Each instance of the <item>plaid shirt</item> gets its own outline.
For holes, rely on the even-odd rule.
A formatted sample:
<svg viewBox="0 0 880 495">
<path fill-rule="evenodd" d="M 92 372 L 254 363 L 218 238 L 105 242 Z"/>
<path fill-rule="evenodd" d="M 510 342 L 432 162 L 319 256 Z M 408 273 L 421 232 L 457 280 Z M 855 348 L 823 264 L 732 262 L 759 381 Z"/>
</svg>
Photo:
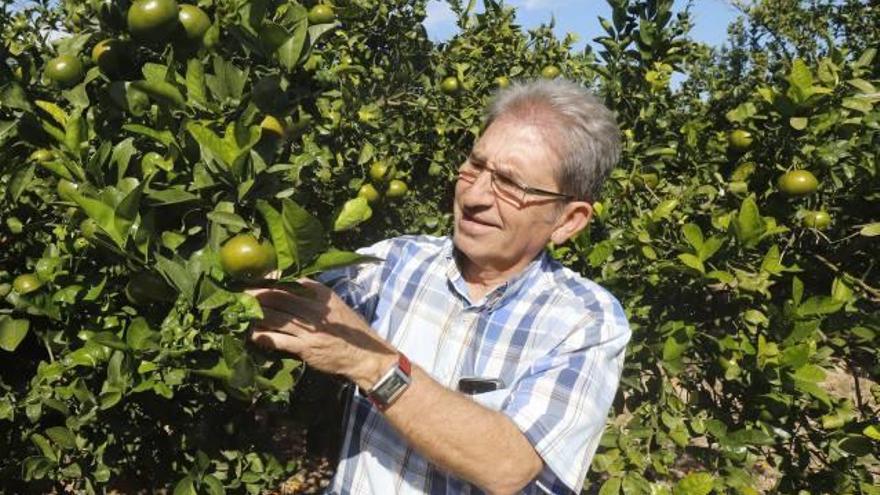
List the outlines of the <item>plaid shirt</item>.
<svg viewBox="0 0 880 495">
<path fill-rule="evenodd" d="M 359 252 L 382 258 L 383 262 L 329 271 L 320 277 L 369 322 L 372 328 L 440 383 L 455 390 L 461 377 L 499 378 L 504 385 L 500 390 L 472 395 L 474 401 L 508 416 L 521 430 L 545 462 L 541 474 L 524 488 L 524 493 L 580 493 L 618 384 L 630 331 L 623 310 L 615 298 L 598 285 L 561 266 L 544 251 L 525 270 L 478 301 L 473 301 L 456 263 L 451 238 L 407 236 L 380 242 Z M 408 446 L 364 396 L 354 389 L 337 473 L 327 492 L 333 494 L 440 494 L 483 493 L 476 487 L 441 470 Z"/>
</svg>

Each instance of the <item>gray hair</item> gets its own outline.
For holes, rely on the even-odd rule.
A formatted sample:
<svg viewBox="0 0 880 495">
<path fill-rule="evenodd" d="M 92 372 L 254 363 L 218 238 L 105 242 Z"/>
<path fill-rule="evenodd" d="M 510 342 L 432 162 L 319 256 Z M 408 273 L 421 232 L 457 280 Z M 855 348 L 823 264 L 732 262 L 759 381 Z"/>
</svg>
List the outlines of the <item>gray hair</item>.
<svg viewBox="0 0 880 495">
<path fill-rule="evenodd" d="M 575 83 L 561 79 L 516 83 L 496 93 L 487 111 L 485 128 L 503 115 L 550 124 L 549 135 L 554 142 L 565 148 L 556 150 L 561 159 L 555 178 L 562 192 L 578 199 L 592 201 L 596 199 L 603 183 L 620 157 L 620 132 L 613 113 L 585 88 Z"/>
</svg>

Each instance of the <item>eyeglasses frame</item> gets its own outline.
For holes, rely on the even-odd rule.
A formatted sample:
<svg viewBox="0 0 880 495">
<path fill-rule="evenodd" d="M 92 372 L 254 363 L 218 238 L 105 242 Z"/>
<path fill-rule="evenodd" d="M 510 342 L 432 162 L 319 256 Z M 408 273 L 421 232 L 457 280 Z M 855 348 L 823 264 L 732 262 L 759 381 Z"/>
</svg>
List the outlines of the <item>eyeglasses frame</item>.
<svg viewBox="0 0 880 495">
<path fill-rule="evenodd" d="M 492 162 L 487 160 L 481 160 L 477 158 L 471 153 L 467 158 L 465 163 L 470 163 L 472 167 L 480 169 L 476 176 L 471 179 L 475 181 L 484 170 L 490 172 L 490 182 L 493 187 L 493 191 L 497 194 L 495 183 L 496 175 L 501 177 L 515 186 L 522 192 L 521 202 L 525 200 L 526 194 L 555 198 L 562 200 L 571 201 L 575 199 L 572 195 L 546 190 L 529 186 L 509 176 L 489 167 Z M 461 169 L 465 164 L 462 165 L 459 169 L 459 177 L 463 179 Z"/>
</svg>

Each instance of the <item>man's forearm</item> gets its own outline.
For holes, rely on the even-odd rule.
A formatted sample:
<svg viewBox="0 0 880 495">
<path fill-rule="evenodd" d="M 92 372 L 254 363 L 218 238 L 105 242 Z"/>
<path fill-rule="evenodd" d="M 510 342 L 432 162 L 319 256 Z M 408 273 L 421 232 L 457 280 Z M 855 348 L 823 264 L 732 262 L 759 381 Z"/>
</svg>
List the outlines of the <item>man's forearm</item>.
<svg viewBox="0 0 880 495">
<path fill-rule="evenodd" d="M 525 436 L 508 417 L 499 412 L 488 409 L 461 394 L 448 389 L 434 380 L 420 368 L 414 365 L 411 385 L 395 403 L 384 412 L 387 420 L 416 451 L 441 468 L 480 487 L 490 493 L 513 493 L 519 490 L 540 472 L 542 461 Z"/>
</svg>

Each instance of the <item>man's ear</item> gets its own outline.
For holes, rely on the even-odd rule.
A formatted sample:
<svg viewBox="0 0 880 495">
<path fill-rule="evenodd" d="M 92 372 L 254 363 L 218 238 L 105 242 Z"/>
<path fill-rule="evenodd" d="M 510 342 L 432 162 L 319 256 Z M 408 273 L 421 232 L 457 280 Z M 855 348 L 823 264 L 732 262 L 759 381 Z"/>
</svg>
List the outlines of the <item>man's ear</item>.
<svg viewBox="0 0 880 495">
<path fill-rule="evenodd" d="M 551 235 L 551 241 L 556 245 L 560 245 L 575 236 L 585 228 L 586 228 L 593 215 L 593 209 L 590 203 L 583 201 L 572 201 L 567 204 L 558 218 L 555 228 Z"/>
</svg>

